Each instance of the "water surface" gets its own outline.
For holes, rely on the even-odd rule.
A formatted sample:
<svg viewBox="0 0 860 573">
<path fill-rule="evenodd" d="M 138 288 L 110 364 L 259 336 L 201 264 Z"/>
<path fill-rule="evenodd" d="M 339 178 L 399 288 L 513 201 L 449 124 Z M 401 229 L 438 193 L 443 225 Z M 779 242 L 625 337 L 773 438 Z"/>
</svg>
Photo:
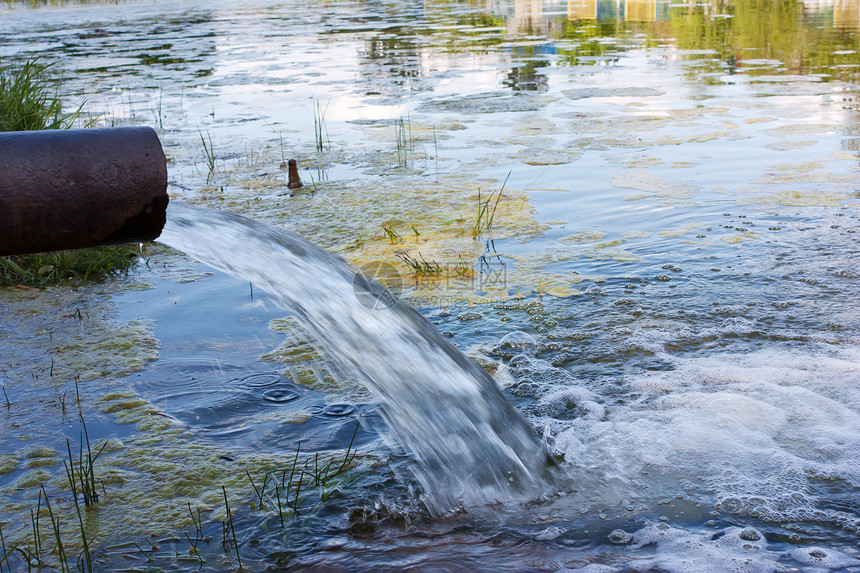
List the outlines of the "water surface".
<svg viewBox="0 0 860 573">
<path fill-rule="evenodd" d="M 306 334 L 261 290 L 154 247 L 137 274 L 115 284 L 26 295 L 3 292 L 0 342 L 11 365 L 0 374 L 13 402 L 40 396 L 43 406 L 25 414 L 10 407 L 1 438 L 12 469 L 2 476 L 5 532 L 37 502 L 33 486 L 50 479 L 62 499 L 59 462 L 34 471 L 32 459 L 55 459 L 79 430 L 73 414 L 57 429 L 58 399 L 81 371 L 86 403 L 97 404 L 90 429 L 127 447 L 104 457 L 111 474 L 100 515 L 130 517 L 95 527 L 109 567 L 144 567 L 144 554 L 111 545 L 116 538 L 141 540 L 148 531 L 193 531 L 183 500 L 219 518 L 219 482 L 231 487 L 243 561 L 288 569 L 684 571 L 856 571 L 858 516 L 858 393 L 857 90 L 859 8 L 856 2 L 366 2 L 250 2 L 9 5 L 0 14 L 0 59 L 39 55 L 56 63 L 64 94 L 108 125 L 155 125 L 169 156 L 172 198 L 239 213 L 295 231 L 399 289 L 450 341 L 492 367 L 507 396 L 563 462 L 569 480 L 549 497 L 523 505 L 478 507 L 447 518 L 430 517 L 404 454 L 379 416 L 377 399 L 352 380 L 338 379 L 329 359 L 309 350 Z M 253 468 L 288 467 L 299 440 L 308 453 L 342 450 L 359 420 L 356 442 L 368 460 L 343 496 L 281 527 L 277 515 L 249 509 L 250 483 L 221 454 Z M 133 516 L 143 497 L 131 495 L 190 452 L 212 478 L 175 501 L 148 507 L 149 527 Z M 113 403 L 139 399 L 174 419 L 149 415 L 170 427 L 118 425 Z M 505 182 L 493 223 L 475 230 L 480 205 Z M 207 548 L 205 570 L 238 564 L 216 541 Z M 305 192 L 289 195 L 285 160 L 298 158 Z M 397 254 L 449 269 L 442 273 L 414 273 Z M 152 557 L 192 569 L 198 566 L 163 549 Z M 37 443 L 55 449 L 53 457 L 28 457 Z M 188 541 L 175 541 L 176 554 L 187 555 Z"/>
</svg>

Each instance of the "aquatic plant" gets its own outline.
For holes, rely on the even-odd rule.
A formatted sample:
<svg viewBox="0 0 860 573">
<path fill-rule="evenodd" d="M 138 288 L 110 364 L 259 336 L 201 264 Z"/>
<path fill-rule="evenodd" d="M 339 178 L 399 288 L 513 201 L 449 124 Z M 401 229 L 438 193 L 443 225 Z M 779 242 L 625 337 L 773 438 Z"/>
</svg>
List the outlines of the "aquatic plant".
<svg viewBox="0 0 860 573">
<path fill-rule="evenodd" d="M 154 102 L 155 107 L 154 111 L 156 120 L 160 129 L 163 129 L 163 121 L 165 117 L 163 106 L 163 84 L 159 86 L 159 90 Z"/>
<path fill-rule="evenodd" d="M 476 218 L 472 233 L 473 238 L 477 239 L 480 234 L 486 230 L 491 230 L 494 220 L 497 208 L 506 184 L 510 176 L 510 170 L 498 191 L 492 191 L 487 198 L 486 201 L 482 201 L 481 192 L 478 192 L 478 206 Z M 490 205 L 492 201 L 492 210 L 490 210 Z"/>
<path fill-rule="evenodd" d="M 202 130 L 198 128 L 198 133 L 199 133 L 203 148 L 204 158 L 208 168 L 207 183 L 208 183 L 211 176 L 216 171 L 216 160 L 217 158 L 215 154 L 210 132 L 207 129 L 205 138 Z"/>
<path fill-rule="evenodd" d="M 393 228 L 392 221 L 390 220 L 385 223 L 382 226 L 384 232 L 391 244 L 401 243 L 404 242 L 402 236 Z"/>
<path fill-rule="evenodd" d="M 32 544 L 13 543 L 8 549 L 1 527 L 0 531 L 0 572 L 4 563 L 8 571 L 12 573 L 11 557 L 15 552 L 19 553 L 28 570 L 32 570 L 34 566 L 40 569 L 56 570 L 55 563 L 59 568 L 60 573 L 71 573 L 72 567 L 69 562 L 68 552 L 62 536 L 61 515 L 55 512 L 44 484 L 40 483 L 36 509 L 30 509 L 30 521 Z M 78 557 L 76 567 L 78 571 L 93 572 L 93 562 L 83 517 L 78 499 L 78 491 L 83 492 L 85 504 L 89 505 L 98 501 L 98 495 L 94 493 L 95 482 L 92 464 L 99 454 L 92 456 L 87 431 L 82 432 L 81 457 L 76 467 L 68 440 L 69 462 L 64 464 L 72 492 L 72 497 L 80 528 L 82 550 Z M 53 548 L 45 547 L 41 518 L 46 511 L 50 525 L 49 539 L 53 538 L 54 544 Z M 83 453 L 85 439 L 87 452 L 85 463 Z M 85 422 L 81 414 L 81 421 L 85 429 Z M 56 554 L 55 559 L 50 556 Z"/>
<path fill-rule="evenodd" d="M 87 507 L 100 501 L 96 485 L 94 467 L 94 463 L 103 451 L 107 443 L 103 444 L 100 450 L 93 456 L 85 421 L 81 413 L 80 418 L 83 429 L 81 433 L 81 438 L 79 458 L 76 467 L 70 444 L 70 440 L 66 440 L 69 457 L 68 463 L 64 462 L 66 472 L 73 495 L 77 504 L 79 492 Z M 86 444 L 86 452 L 83 451 Z"/>
<path fill-rule="evenodd" d="M 411 270 L 417 274 L 427 275 L 429 274 L 433 275 L 442 273 L 444 269 L 436 260 L 427 261 L 419 251 L 417 258 L 411 256 L 407 253 L 399 253 L 395 255 L 403 261 Z"/>
<path fill-rule="evenodd" d="M 315 506 L 317 497 L 319 502 L 324 502 L 336 487 L 326 490 L 333 482 L 341 486 L 349 480 L 345 475 L 354 462 L 357 452 L 352 448 L 361 423 L 357 422 L 353 434 L 343 458 L 332 455 L 325 464 L 321 466 L 319 453 L 314 454 L 313 463 L 308 457 L 302 467 L 298 467 L 301 442 L 297 447 L 289 473 L 285 470 L 266 472 L 259 488 L 248 470 L 245 472 L 256 496 L 250 507 L 263 511 L 267 506 L 276 508 L 281 526 L 285 527 L 285 517 L 290 511 L 294 517 L 300 515 L 300 507 L 303 502 L 309 502 Z M 318 496 L 300 497 L 302 491 L 306 491 L 316 488 Z M 268 496 L 266 494 L 266 485 L 271 483 Z"/>
<path fill-rule="evenodd" d="M 318 100 L 315 97 L 313 101 L 314 111 L 314 125 L 315 145 L 317 152 L 323 152 L 326 148 L 330 148 L 331 144 L 325 120 L 325 115 L 328 105 L 326 108 L 322 108 Z"/>
<path fill-rule="evenodd" d="M 226 526 L 228 525 L 233 537 L 233 543 L 238 563 L 239 563 L 239 568 L 242 569 L 242 564 L 241 557 L 239 553 L 238 542 L 233 521 L 233 514 L 230 508 L 225 487 L 223 485 L 222 488 L 223 496 L 225 504 L 227 519 L 227 523 L 225 524 L 224 539 L 224 543 L 226 547 Z"/>
<path fill-rule="evenodd" d="M 398 167 L 407 167 L 409 155 L 414 152 L 414 141 L 412 137 L 412 131 L 411 122 L 408 117 L 405 119 L 401 117 L 395 121 L 395 139 L 397 156 L 397 160 Z"/>
<path fill-rule="evenodd" d="M 48 511 L 51 524 L 55 539 L 56 547 L 55 545 L 61 567 L 61 573 L 66 572 L 71 573 L 71 569 L 68 563 L 64 545 L 62 541 L 60 529 L 60 521 L 59 516 L 55 516 L 48 496 L 43 483 L 41 486 L 41 493 L 45 500 L 45 504 Z"/>
</svg>

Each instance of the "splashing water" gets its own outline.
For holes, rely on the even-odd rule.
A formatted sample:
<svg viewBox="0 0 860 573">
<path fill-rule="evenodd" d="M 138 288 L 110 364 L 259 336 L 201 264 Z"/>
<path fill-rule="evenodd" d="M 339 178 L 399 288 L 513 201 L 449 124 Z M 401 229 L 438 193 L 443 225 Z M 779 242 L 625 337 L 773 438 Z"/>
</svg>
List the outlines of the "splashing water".
<svg viewBox="0 0 860 573">
<path fill-rule="evenodd" d="M 205 210 L 174 202 L 169 207 L 168 220 L 159 241 L 217 269 L 250 280 L 287 305 L 313 335 L 345 376 L 360 380 L 383 399 L 382 414 L 400 442 L 416 458 L 415 474 L 427 494 L 425 502 L 432 511 L 442 514 L 461 505 L 468 506 L 530 498 L 538 495 L 549 486 L 551 461 L 533 431 L 503 395 L 491 377 L 443 339 L 426 319 L 377 283 L 352 269 L 341 259 L 305 241 L 296 234 L 228 213 Z"/>
</svg>

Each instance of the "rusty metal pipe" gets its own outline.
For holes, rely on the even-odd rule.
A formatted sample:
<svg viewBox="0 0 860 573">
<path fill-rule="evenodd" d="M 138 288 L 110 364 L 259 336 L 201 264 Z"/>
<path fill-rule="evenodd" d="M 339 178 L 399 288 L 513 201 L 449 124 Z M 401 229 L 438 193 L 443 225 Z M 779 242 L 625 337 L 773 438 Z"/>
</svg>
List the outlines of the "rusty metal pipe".
<svg viewBox="0 0 860 573">
<path fill-rule="evenodd" d="M 165 223 L 168 200 L 166 159 L 156 132 L 147 126 L 98 129 L 55 130 L 0 133 L 0 256 L 153 240 L 159 236 Z"/>
</svg>

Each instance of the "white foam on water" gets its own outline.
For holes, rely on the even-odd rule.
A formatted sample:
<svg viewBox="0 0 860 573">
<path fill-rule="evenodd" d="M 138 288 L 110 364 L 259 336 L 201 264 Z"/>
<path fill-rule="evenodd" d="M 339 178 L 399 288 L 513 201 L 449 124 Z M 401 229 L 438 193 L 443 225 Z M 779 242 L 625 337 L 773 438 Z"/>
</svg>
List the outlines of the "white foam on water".
<svg viewBox="0 0 860 573">
<path fill-rule="evenodd" d="M 650 525 L 635 533 L 634 538 L 637 547 L 656 543 L 656 554 L 653 558 L 634 561 L 627 565 L 636 571 L 647 571 L 656 569 L 670 573 L 771 573 L 782 569 L 776 561 L 776 556 L 766 551 L 767 543 L 763 535 L 757 529 L 733 527 L 722 530 L 711 536 L 695 534 L 663 524 Z"/>
<path fill-rule="evenodd" d="M 796 561 L 801 564 L 825 570 L 830 570 L 847 567 L 855 567 L 860 566 L 860 560 L 842 552 L 830 549 L 818 547 L 807 547 L 794 549 L 788 552 L 789 556 Z"/>
<path fill-rule="evenodd" d="M 860 565 L 860 560 L 843 552 L 819 547 L 797 547 L 786 552 L 770 545 L 762 532 L 754 527 L 729 527 L 711 532 L 695 532 L 661 523 L 650 523 L 633 534 L 632 543 L 625 554 L 599 560 L 611 560 L 614 564 L 593 562 L 577 569 L 562 568 L 557 571 L 568 573 L 620 573 L 658 571 L 665 573 L 770 573 L 782 571 L 801 571 L 805 573 L 826 573 Z"/>
<path fill-rule="evenodd" d="M 854 513 L 823 506 L 815 484 L 839 482 L 844 489 L 860 487 L 860 349 L 854 346 L 808 345 L 767 349 L 744 354 L 722 353 L 704 357 L 675 357 L 661 354 L 661 359 L 674 365 L 674 370 L 662 372 L 644 371 L 625 379 L 626 398 L 608 400 L 592 394 L 568 372 L 559 379 L 571 385 L 568 391 L 554 387 L 542 395 L 535 410 L 541 424 L 552 429 L 555 449 L 562 453 L 583 497 L 594 492 L 587 502 L 637 499 L 646 501 L 682 493 L 689 499 L 727 514 L 746 515 L 770 522 L 816 522 L 858 530 L 860 521 Z M 563 420 L 553 415 L 573 400 L 581 405 L 578 417 Z M 541 368 L 530 362 L 527 369 L 532 381 Z M 603 416 L 586 406 L 589 402 L 602 403 Z M 553 367 L 543 363 L 544 375 Z"/>
</svg>

